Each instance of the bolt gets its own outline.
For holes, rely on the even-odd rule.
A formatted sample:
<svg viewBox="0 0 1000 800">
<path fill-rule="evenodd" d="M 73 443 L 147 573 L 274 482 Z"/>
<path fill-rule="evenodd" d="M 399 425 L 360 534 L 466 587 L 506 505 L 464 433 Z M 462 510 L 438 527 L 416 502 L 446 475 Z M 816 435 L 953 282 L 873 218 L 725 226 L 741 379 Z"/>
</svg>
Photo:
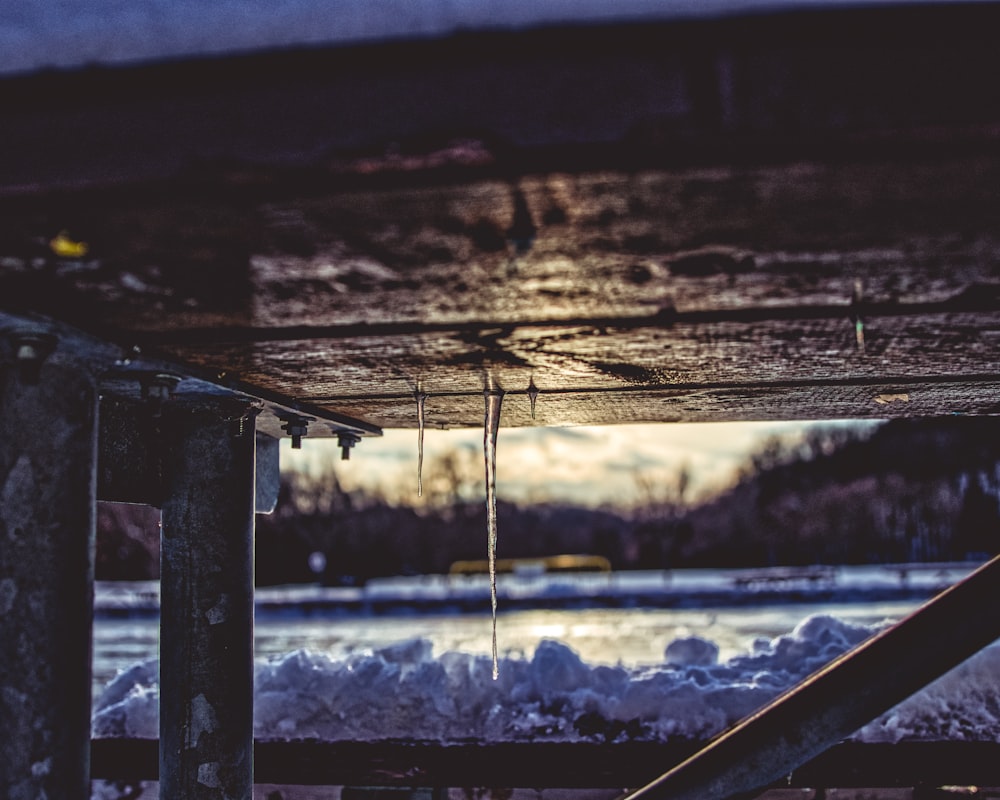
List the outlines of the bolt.
<svg viewBox="0 0 1000 800">
<path fill-rule="evenodd" d="M 172 396 L 177 386 L 182 380 L 180 376 L 168 373 L 158 373 L 141 377 L 141 391 L 143 399 L 156 403 L 163 403 Z"/>
<path fill-rule="evenodd" d="M 308 420 L 302 417 L 295 417 L 288 418 L 282 428 L 291 438 L 291 445 L 292 449 L 301 449 L 302 442 L 302 438 L 307 435 L 308 429 Z"/>
<path fill-rule="evenodd" d="M 142 399 L 148 402 L 154 418 L 161 417 L 163 404 L 171 398 L 182 379 L 179 375 L 164 372 L 144 375 L 140 378 Z"/>
<path fill-rule="evenodd" d="M 181 376 L 169 373 L 157 373 L 142 379 L 142 395 L 143 399 L 162 403 L 170 398 L 178 385 L 182 380 Z"/>
<path fill-rule="evenodd" d="M 341 448 L 342 460 L 349 460 L 351 448 L 360 442 L 361 436 L 350 432 L 340 432 L 338 435 L 338 444 Z"/>
<path fill-rule="evenodd" d="M 123 349 L 121 356 L 116 360 L 115 365 L 119 367 L 127 367 L 132 363 L 134 359 L 140 356 L 141 350 L 138 345 L 134 345 L 126 349 Z"/>
<path fill-rule="evenodd" d="M 37 384 L 40 378 L 41 368 L 46 359 L 51 355 L 56 345 L 56 337 L 50 334 L 37 334 L 21 334 L 14 339 L 16 359 L 21 380 L 25 383 L 31 385 Z"/>
</svg>

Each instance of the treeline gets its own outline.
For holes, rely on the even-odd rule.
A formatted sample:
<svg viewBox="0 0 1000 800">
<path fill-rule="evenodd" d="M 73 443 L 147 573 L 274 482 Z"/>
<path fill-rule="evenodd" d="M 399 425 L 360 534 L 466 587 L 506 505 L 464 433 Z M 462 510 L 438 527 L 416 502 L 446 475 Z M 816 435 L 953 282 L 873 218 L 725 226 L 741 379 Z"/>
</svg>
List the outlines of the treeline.
<svg viewBox="0 0 1000 800">
<path fill-rule="evenodd" d="M 843 427 L 813 429 L 804 439 L 771 439 L 750 457 L 734 487 L 709 501 L 690 506 L 685 502 L 688 477 L 681 472 L 670 486 L 638 486 L 647 502 L 635 509 L 593 509 L 554 504 L 519 506 L 501 501 L 498 505 L 501 557 L 510 558 L 581 552 L 605 556 L 616 569 L 643 569 L 958 560 L 1000 551 L 1000 421 L 986 417 L 889 422 L 865 434 Z M 256 566 L 259 585 L 318 580 L 331 585 L 361 583 L 376 576 L 445 573 L 454 560 L 486 558 L 485 502 L 467 489 L 452 459 L 444 472 L 451 475 L 441 491 L 419 507 L 390 501 L 370 493 L 344 490 L 333 471 L 322 475 L 286 474 L 276 512 L 257 519 Z M 98 578 L 155 577 L 158 534 L 154 513 L 106 505 L 99 510 Z"/>
<path fill-rule="evenodd" d="M 1000 551 L 1000 420 L 989 418 L 944 418 L 928 420 L 898 420 L 885 423 L 866 438 L 842 429 L 815 430 L 800 443 L 787 444 L 774 439 L 754 455 L 741 481 L 731 490 L 709 502 L 687 511 L 675 524 L 662 527 L 663 562 L 673 560 L 693 566 L 790 565 L 818 563 L 845 564 L 954 560 L 982 557 Z"/>
<path fill-rule="evenodd" d="M 259 584 L 320 580 L 331 585 L 360 583 L 377 576 L 447 573 L 453 561 L 487 558 L 485 500 L 453 500 L 424 506 L 394 505 L 362 491 L 345 492 L 333 474 L 318 476 L 286 474 L 275 514 L 257 519 L 257 579 Z M 538 557 L 555 554 L 583 552 L 604 555 L 617 564 L 625 564 L 621 547 L 627 541 L 630 521 L 626 515 L 612 511 L 553 505 L 520 506 L 498 500 L 498 519 L 503 557 Z"/>
</svg>

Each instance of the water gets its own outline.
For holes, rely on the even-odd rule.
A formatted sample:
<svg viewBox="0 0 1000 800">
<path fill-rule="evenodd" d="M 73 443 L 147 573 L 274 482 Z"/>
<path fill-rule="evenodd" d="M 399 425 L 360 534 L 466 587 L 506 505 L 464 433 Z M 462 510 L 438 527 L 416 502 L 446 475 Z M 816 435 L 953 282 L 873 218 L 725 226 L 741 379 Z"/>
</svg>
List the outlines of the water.
<svg viewBox="0 0 1000 800">
<path fill-rule="evenodd" d="M 488 551 L 491 592 L 493 680 L 498 679 L 497 616 L 496 564 L 497 534 L 496 487 L 496 446 L 504 392 L 497 388 L 488 388 L 485 392 L 484 453 L 486 476 Z"/>
</svg>

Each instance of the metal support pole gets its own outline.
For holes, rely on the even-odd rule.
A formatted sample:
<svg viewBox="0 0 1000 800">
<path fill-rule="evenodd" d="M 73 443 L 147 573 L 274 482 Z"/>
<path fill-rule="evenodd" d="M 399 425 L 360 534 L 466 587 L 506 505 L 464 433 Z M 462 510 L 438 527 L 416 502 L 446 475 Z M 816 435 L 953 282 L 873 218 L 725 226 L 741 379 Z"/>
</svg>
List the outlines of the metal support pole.
<svg viewBox="0 0 1000 800">
<path fill-rule="evenodd" d="M 246 403 L 225 398 L 206 397 L 193 401 L 174 399 L 162 411 L 163 430 L 166 436 L 165 498 L 162 509 L 160 661 L 160 797 L 190 800 L 251 800 L 253 779 L 253 549 L 255 438 L 253 412 Z"/>
<path fill-rule="evenodd" d="M 1000 579 L 1000 555 L 896 625 L 834 661 L 709 743 L 706 747 L 659 778 L 627 796 L 625 800 L 722 800 L 762 789 L 846 737 L 1000 637 L 1000 604 L 995 600 Z"/>
<path fill-rule="evenodd" d="M 93 378 L 84 368 L 57 358 L 45 360 L 56 341 L 49 339 L 45 353 L 24 343 L 16 344 L 17 363 L 0 364 L 0 654 L 0 796 L 13 800 L 40 798 L 74 800 L 89 797 L 92 626 L 97 442 L 97 391 Z"/>
</svg>

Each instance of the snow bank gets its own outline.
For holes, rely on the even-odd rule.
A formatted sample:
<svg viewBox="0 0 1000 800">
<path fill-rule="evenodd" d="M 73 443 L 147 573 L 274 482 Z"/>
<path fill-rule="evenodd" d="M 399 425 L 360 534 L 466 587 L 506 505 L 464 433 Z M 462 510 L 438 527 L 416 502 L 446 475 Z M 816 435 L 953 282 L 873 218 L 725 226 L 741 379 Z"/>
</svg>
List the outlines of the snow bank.
<svg viewBox="0 0 1000 800">
<path fill-rule="evenodd" d="M 629 739 L 706 738 L 738 720 L 877 630 L 821 615 L 807 618 L 788 635 L 755 641 L 750 652 L 719 664 L 717 645 L 695 636 L 668 643 L 662 666 L 638 668 L 586 664 L 565 644 L 542 640 L 531 658 L 506 658 L 501 664 L 499 681 L 492 681 L 490 657 L 451 652 L 434 657 L 429 641 L 416 639 L 338 661 L 321 654 L 302 650 L 256 665 L 255 735 L 259 739 L 381 740 L 386 739 L 517 741 L 611 741 Z M 996 740 L 1000 735 L 1000 647 L 993 646 L 858 733 L 861 740 L 941 739 Z M 157 737 L 157 662 L 148 660 L 121 673 L 104 689 L 93 718 L 94 736 Z"/>
</svg>

